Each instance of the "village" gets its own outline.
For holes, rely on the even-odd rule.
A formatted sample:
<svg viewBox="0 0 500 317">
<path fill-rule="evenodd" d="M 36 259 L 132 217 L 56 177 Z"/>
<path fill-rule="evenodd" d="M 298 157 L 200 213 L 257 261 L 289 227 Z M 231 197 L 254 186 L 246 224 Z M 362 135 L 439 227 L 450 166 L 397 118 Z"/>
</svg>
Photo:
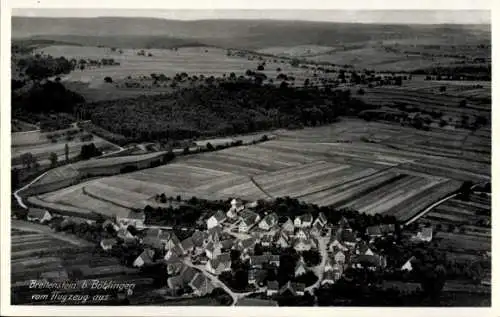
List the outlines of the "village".
<svg viewBox="0 0 500 317">
<path fill-rule="evenodd" d="M 194 233 L 180 240 L 172 228 L 144 224 L 147 216 L 142 211 L 130 211 L 128 215 L 105 220 L 102 224 L 102 229 L 113 233 L 110 237 L 101 239 L 99 245 L 103 252 L 112 252 L 117 245 L 139 245 L 142 252 L 132 261 L 131 266 L 142 270 L 160 263 L 166 268 L 166 285 L 161 292 L 171 297 L 187 297 L 206 296 L 217 288 L 222 288 L 233 300 L 233 305 L 268 306 L 278 306 L 275 296 L 313 296 L 317 288 L 334 284 L 341 279 L 347 269 L 361 269 L 371 271 L 383 271 L 387 265 L 387 256 L 375 246 L 375 242 L 395 235 L 395 227 L 392 223 L 367 227 L 365 232 L 354 231 L 344 216 L 336 223 L 329 223 L 324 213 L 319 212 L 316 217 L 307 213 L 294 218 L 278 216 L 276 212 L 270 211 L 261 216 L 255 210 L 257 202 L 247 203 L 233 198 L 227 211 L 219 210 L 205 218 L 205 229 L 179 228 Z M 52 224 L 58 217 L 46 210 L 31 208 L 27 216 L 28 221 Z M 433 229 L 426 227 L 411 235 L 410 240 L 418 242 L 431 242 Z M 412 271 L 411 257 L 399 269 L 403 271 Z M 82 221 L 72 217 L 66 217 L 59 224 Z M 83 220 L 89 224 L 93 221 Z"/>
</svg>

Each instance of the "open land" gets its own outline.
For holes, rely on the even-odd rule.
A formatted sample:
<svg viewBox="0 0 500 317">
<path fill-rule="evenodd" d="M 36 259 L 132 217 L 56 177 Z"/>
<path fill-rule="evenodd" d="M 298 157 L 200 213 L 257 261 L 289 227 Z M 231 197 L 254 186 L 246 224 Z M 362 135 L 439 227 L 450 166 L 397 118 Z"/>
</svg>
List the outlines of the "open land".
<svg viewBox="0 0 500 317">
<path fill-rule="evenodd" d="M 106 214 L 126 211 L 141 204 L 145 206 L 150 198 L 157 194 L 164 193 L 168 196 L 180 195 L 186 198 L 194 196 L 214 199 L 236 197 L 252 200 L 289 196 L 320 205 L 332 205 L 352 208 L 366 213 L 395 215 L 399 220 L 406 220 L 437 200 L 457 190 L 463 181 L 483 182 L 490 180 L 490 163 L 482 160 L 470 161 L 448 152 L 438 143 L 426 144 L 427 151 L 423 151 L 415 141 L 429 142 L 438 136 L 462 155 L 469 151 L 463 148 L 460 139 L 466 139 L 469 133 L 465 131 L 421 131 L 392 124 L 346 119 L 328 126 L 291 131 L 283 130 L 276 133 L 277 139 L 256 145 L 244 146 L 213 152 L 181 157 L 166 165 L 112 177 L 106 177 L 31 198 L 31 202 L 42 202 L 72 206 Z M 363 142 L 361 139 L 376 138 L 378 143 Z"/>
</svg>

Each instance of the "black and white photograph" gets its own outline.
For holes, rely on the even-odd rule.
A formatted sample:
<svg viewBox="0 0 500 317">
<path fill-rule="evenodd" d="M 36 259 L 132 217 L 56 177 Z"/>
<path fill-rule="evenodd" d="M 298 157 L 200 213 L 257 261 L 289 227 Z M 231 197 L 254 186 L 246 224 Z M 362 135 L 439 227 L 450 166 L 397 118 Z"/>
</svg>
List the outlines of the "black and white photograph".
<svg viewBox="0 0 500 317">
<path fill-rule="evenodd" d="M 12 8 L 10 39 L 10 144 L 10 200 L 10 229 L 10 306 L 145 306 L 358 307 L 492 307 L 492 159 L 492 39 L 490 10 L 263 10 L 44 8 Z"/>
</svg>

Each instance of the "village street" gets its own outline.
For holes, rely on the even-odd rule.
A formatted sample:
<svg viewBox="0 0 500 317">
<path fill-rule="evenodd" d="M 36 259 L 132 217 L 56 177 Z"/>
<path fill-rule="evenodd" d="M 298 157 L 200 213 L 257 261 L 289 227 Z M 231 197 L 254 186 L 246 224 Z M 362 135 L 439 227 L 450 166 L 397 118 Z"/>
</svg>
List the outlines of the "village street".
<svg viewBox="0 0 500 317">
<path fill-rule="evenodd" d="M 320 253 L 321 257 L 321 263 L 313 269 L 313 271 L 318 278 L 317 282 L 310 286 L 306 288 L 305 287 L 305 291 L 309 291 L 312 295 L 314 292 L 314 290 L 320 286 L 323 279 L 323 277 L 326 261 L 328 257 L 327 248 L 327 243 L 329 239 L 329 237 L 319 237 L 318 240 L 318 249 Z"/>
<path fill-rule="evenodd" d="M 189 259 L 184 259 L 183 263 L 191 267 L 195 268 L 199 270 L 217 287 L 221 287 L 227 293 L 228 293 L 233 300 L 233 302 L 231 306 L 235 306 L 238 300 L 251 294 L 264 291 L 266 288 L 262 287 L 254 291 L 249 292 L 241 293 L 234 292 L 228 287 L 216 276 L 210 273 L 205 269 L 204 265 L 193 265 Z"/>
</svg>

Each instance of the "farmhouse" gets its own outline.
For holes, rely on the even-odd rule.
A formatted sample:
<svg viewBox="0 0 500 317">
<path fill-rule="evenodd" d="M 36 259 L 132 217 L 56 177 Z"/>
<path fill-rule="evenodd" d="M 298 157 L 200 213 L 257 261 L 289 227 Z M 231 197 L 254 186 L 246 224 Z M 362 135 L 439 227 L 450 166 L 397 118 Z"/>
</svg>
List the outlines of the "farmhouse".
<svg viewBox="0 0 500 317">
<path fill-rule="evenodd" d="M 278 223 L 278 217 L 276 213 L 271 213 L 267 215 L 260 221 L 259 226 L 259 228 L 263 230 L 269 230 L 273 227 Z"/>
<path fill-rule="evenodd" d="M 130 210 L 127 215 L 123 216 L 117 216 L 117 222 L 119 226 L 123 227 L 127 227 L 131 225 L 137 228 L 144 228 L 145 217 L 145 213 L 142 211 L 136 211 Z"/>
<path fill-rule="evenodd" d="M 50 221 L 52 219 L 52 215 L 46 210 L 45 209 L 33 208 L 29 208 L 29 210 L 27 216 L 27 220 L 30 221 L 34 221 L 42 223 Z"/>
<path fill-rule="evenodd" d="M 220 210 L 219 210 L 212 216 L 207 220 L 207 228 L 210 229 L 217 226 L 221 225 L 222 221 L 223 223 L 225 219 L 226 221 L 226 215 Z"/>
<path fill-rule="evenodd" d="M 141 267 L 144 265 L 150 264 L 154 263 L 154 257 L 155 253 L 153 250 L 149 249 L 145 249 L 136 259 L 133 263 L 133 266 L 136 267 Z"/>
</svg>

